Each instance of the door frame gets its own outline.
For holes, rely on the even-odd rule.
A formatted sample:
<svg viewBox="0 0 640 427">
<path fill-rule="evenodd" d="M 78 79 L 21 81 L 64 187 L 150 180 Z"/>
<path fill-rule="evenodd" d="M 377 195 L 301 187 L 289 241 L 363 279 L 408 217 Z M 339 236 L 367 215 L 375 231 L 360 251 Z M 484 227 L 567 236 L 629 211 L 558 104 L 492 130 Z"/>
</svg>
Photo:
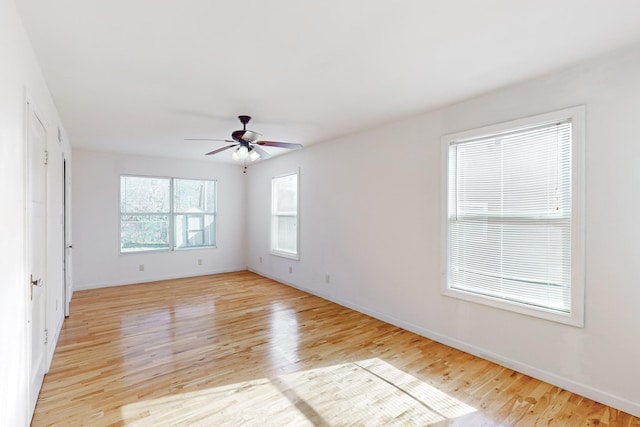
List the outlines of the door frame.
<svg viewBox="0 0 640 427">
<path fill-rule="evenodd" d="M 72 280 L 72 263 L 71 208 L 70 198 L 71 194 L 71 183 L 67 159 L 64 151 L 62 155 L 63 169 L 63 256 L 64 269 L 63 276 L 63 292 L 64 316 L 67 317 L 70 315 L 70 301 L 73 293 Z"/>
</svg>

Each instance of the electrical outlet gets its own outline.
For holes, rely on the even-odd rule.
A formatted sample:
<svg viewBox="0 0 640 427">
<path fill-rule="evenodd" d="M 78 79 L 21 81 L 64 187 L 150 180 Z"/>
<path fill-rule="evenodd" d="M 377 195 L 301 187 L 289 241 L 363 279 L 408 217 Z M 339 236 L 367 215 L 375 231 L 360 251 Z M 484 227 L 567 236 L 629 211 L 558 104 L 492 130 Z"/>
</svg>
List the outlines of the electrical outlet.
<svg viewBox="0 0 640 427">
<path fill-rule="evenodd" d="M 140 264 L 139 267 L 139 271 L 143 272 L 144 270 L 144 264 Z"/>
<path fill-rule="evenodd" d="M 262 256 L 259 257 L 259 262 L 262 263 L 263 261 Z"/>
<path fill-rule="evenodd" d="M 293 270 L 291 266 L 289 266 L 289 273 L 291 274 Z"/>
<path fill-rule="evenodd" d="M 202 259 L 198 259 L 197 262 L 198 265 L 202 265 Z"/>
<path fill-rule="evenodd" d="M 330 282 L 330 276 L 331 275 L 327 274 L 325 276 L 325 283 L 329 284 Z"/>
</svg>

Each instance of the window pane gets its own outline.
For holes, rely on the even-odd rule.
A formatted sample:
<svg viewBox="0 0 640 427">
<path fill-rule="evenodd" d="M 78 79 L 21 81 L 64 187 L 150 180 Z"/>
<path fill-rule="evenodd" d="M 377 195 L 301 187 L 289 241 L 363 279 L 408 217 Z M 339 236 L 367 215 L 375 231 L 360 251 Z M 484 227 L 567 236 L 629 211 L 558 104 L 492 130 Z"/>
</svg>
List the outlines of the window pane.
<svg viewBox="0 0 640 427">
<path fill-rule="evenodd" d="M 215 246 L 215 217 L 211 214 L 179 214 L 175 216 L 174 230 L 175 228 L 175 246 L 178 248 L 183 248 L 209 246 Z"/>
<path fill-rule="evenodd" d="M 169 215 L 123 215 L 121 218 L 121 252 L 160 250 L 169 249 Z"/>
<path fill-rule="evenodd" d="M 298 232 L 298 173 L 285 176 L 272 178 L 272 213 L 271 236 L 271 250 L 277 254 L 278 252 L 290 255 L 297 256 Z"/>
<path fill-rule="evenodd" d="M 493 220 L 461 220 L 452 222 L 450 226 L 451 246 L 451 272 L 452 287 L 466 291 L 561 311 L 568 311 L 570 306 L 570 260 L 565 249 L 570 240 L 568 220 L 561 220 L 554 224 L 526 220 L 500 222 Z"/>
<path fill-rule="evenodd" d="M 458 144 L 452 147 L 454 156 L 451 160 L 457 164 L 454 179 L 457 191 L 455 208 L 458 215 L 488 214 L 506 216 L 529 215 L 567 215 L 571 206 L 571 143 L 570 123 L 502 136 L 489 137 L 484 139 Z"/>
<path fill-rule="evenodd" d="M 277 179 L 275 187 L 276 195 L 275 199 L 276 201 L 275 211 L 282 213 L 289 213 L 297 211 L 297 174 L 287 176 L 278 178 Z"/>
<path fill-rule="evenodd" d="M 297 218 L 294 216 L 275 216 L 274 219 L 275 223 L 274 228 L 276 239 L 273 249 L 294 254 L 297 253 Z"/>
<path fill-rule="evenodd" d="M 205 212 L 211 213 L 215 212 L 215 181 L 199 180 L 174 179 L 174 208 L 176 213 Z"/>
<path fill-rule="evenodd" d="M 121 176 L 121 213 L 169 213 L 170 209 L 170 179 L 166 178 L 137 177 L 133 176 Z"/>
</svg>

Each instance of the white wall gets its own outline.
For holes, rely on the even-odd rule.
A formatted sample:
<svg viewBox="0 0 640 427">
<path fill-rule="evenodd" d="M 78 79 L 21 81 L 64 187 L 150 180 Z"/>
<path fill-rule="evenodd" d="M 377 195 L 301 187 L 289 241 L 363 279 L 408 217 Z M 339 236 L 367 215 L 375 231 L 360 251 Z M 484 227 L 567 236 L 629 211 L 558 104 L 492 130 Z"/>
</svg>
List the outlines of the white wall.
<svg viewBox="0 0 640 427">
<path fill-rule="evenodd" d="M 0 210 L 0 222 L 3 226 L 0 241 L 0 336 L 2 349 L 0 353 L 0 425 L 19 426 L 28 425 L 28 413 L 27 394 L 28 380 L 26 313 L 28 294 L 28 274 L 25 261 L 26 248 L 25 243 L 26 224 L 25 217 L 25 92 L 40 115 L 47 133 L 47 149 L 60 155 L 71 154 L 68 143 L 59 144 L 57 140 L 57 128 L 62 127 L 59 118 L 12 0 L 0 0 L 0 56 L 2 63 L 0 67 L 0 163 L 1 200 L 4 208 Z M 48 302 L 51 295 L 59 291 L 62 284 L 59 280 L 62 269 L 59 258 L 53 258 L 50 248 L 61 244 L 61 232 L 53 227 L 53 221 L 48 220 L 47 275 L 44 279 Z M 51 335 L 57 335 L 63 315 L 61 310 L 47 313 L 47 326 Z M 51 191 L 48 195 L 47 208 L 61 204 L 58 193 Z M 57 184 L 50 180 L 50 168 L 47 173 L 49 191 Z M 47 351 L 51 355 L 56 342 L 51 339 Z M 59 164 L 54 161 L 52 168 L 57 168 Z"/>
<path fill-rule="evenodd" d="M 74 150 L 73 181 L 73 269 L 74 285 L 77 290 L 231 271 L 246 269 L 245 256 L 246 239 L 244 213 L 246 209 L 246 176 L 237 165 L 222 165 L 213 162 L 130 156 L 83 150 Z M 119 210 L 120 178 L 122 174 L 208 179 L 217 179 L 217 248 L 193 249 L 154 253 L 120 254 L 120 222 Z M 139 271 L 140 264 L 144 264 L 144 271 Z M 200 258 L 203 265 L 197 265 Z"/>
<path fill-rule="evenodd" d="M 640 209 L 640 109 L 640 45 L 606 57 L 401 122 L 315 146 L 251 166 L 248 172 L 248 268 L 430 337 L 640 416 L 640 370 L 640 341 L 637 334 L 640 323 L 640 273 L 636 265 L 640 257 L 640 232 L 636 214 Z M 586 172 L 586 285 L 585 328 L 578 328 L 447 297 L 440 294 L 441 135 L 568 107 L 585 104 L 587 112 Z M 270 178 L 299 168 L 300 172 L 301 259 L 294 261 L 269 255 Z"/>
</svg>

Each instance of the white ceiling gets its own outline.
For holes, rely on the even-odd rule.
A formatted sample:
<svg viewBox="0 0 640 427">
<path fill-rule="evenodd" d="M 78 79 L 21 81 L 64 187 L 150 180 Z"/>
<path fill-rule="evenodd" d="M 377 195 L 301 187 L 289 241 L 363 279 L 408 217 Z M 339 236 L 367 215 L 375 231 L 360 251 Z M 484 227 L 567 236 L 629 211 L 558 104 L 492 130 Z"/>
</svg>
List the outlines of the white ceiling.
<svg viewBox="0 0 640 427">
<path fill-rule="evenodd" d="M 229 138 L 231 131 L 241 127 L 235 116 L 242 114 L 254 116 L 249 128 L 271 140 L 312 144 L 433 109 L 572 64 L 599 54 L 640 41 L 640 0 L 315 0 L 178 0 L 15 0 L 73 147 L 141 154 L 204 159 L 203 153 L 224 146 L 225 142 L 189 142 L 183 138 Z M 230 150 L 207 159 L 230 162 Z M 275 155 L 287 150 L 271 148 Z"/>
</svg>

